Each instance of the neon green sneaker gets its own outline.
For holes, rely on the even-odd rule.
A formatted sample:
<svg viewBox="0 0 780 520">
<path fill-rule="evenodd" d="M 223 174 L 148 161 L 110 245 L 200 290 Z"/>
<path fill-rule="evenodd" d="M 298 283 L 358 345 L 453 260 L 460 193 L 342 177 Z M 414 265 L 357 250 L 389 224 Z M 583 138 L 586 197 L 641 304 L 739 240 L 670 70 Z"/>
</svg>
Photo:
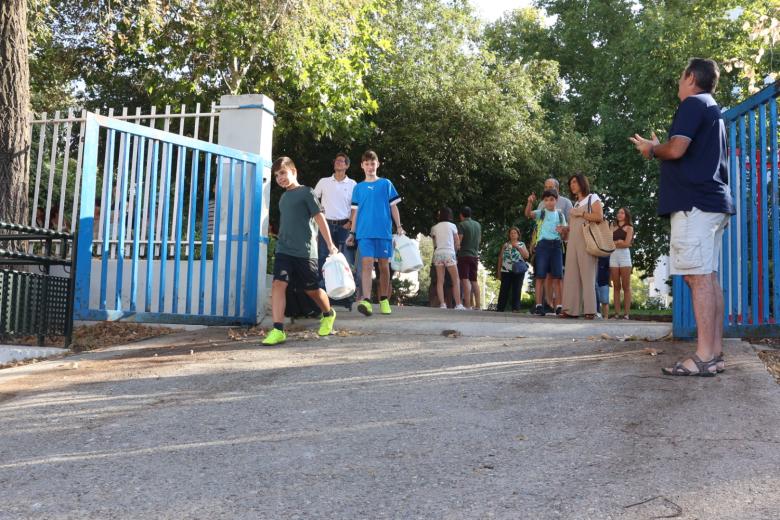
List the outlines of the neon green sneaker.
<svg viewBox="0 0 780 520">
<path fill-rule="evenodd" d="M 285 332 L 275 328 L 273 328 L 262 342 L 262 344 L 270 346 L 280 344 L 286 341 L 287 336 Z"/>
<path fill-rule="evenodd" d="M 373 308 L 371 302 L 368 300 L 364 300 L 358 303 L 357 310 L 366 316 L 371 316 L 373 313 Z"/>
<path fill-rule="evenodd" d="M 331 334 L 333 330 L 333 326 L 336 316 L 336 311 L 333 309 L 331 309 L 332 315 L 330 316 L 323 316 L 320 320 L 320 326 L 318 332 L 319 336 L 327 336 Z"/>
<path fill-rule="evenodd" d="M 381 314 L 383 314 L 388 315 L 392 313 L 391 307 L 388 299 L 381 299 L 380 302 L 380 310 Z"/>
</svg>

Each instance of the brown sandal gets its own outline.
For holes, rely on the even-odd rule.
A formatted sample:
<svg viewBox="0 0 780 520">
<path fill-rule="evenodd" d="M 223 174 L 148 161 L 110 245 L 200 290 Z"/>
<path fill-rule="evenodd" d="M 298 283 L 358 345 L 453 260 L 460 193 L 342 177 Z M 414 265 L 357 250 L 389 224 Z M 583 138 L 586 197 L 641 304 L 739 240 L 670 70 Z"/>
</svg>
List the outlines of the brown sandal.
<svg viewBox="0 0 780 520">
<path fill-rule="evenodd" d="M 571 315 L 567 313 L 564 311 L 562 311 L 558 316 L 558 318 L 569 319 L 578 319 L 579 317 L 580 316 Z"/>
<path fill-rule="evenodd" d="M 594 320 L 595 318 L 595 314 L 585 314 L 584 317 L 584 319 L 589 320 Z"/>
</svg>

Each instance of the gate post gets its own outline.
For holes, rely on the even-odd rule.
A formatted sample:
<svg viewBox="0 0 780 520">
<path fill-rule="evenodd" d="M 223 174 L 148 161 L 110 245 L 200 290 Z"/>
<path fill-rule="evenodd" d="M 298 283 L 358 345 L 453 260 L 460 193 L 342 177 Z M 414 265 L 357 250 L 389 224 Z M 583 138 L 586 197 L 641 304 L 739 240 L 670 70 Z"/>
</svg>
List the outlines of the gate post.
<svg viewBox="0 0 780 520">
<path fill-rule="evenodd" d="M 260 230 L 259 263 L 256 269 L 252 267 L 245 270 L 246 274 L 258 272 L 256 299 L 256 322 L 259 323 L 264 317 L 268 294 L 266 288 L 266 277 L 268 246 L 268 222 L 271 180 L 270 175 L 270 163 L 272 155 L 273 133 L 275 121 L 274 101 L 263 95 L 252 94 L 235 96 L 229 95 L 220 97 L 220 116 L 218 138 L 218 144 L 232 148 L 260 155 L 263 160 L 261 209 L 259 221 Z M 219 279 L 235 280 L 235 276 L 241 276 L 240 271 L 236 271 L 236 267 L 219 265 Z M 230 245 L 226 235 L 213 238 L 220 241 L 222 250 Z M 228 208 L 225 200 L 221 206 L 221 220 L 226 221 Z M 223 188 L 228 188 L 230 176 L 225 176 Z M 249 222 L 249 226 L 257 226 L 259 222 Z M 248 310 L 255 306 L 245 302 Z M 223 198 L 227 193 L 227 189 L 223 189 Z M 225 171 L 231 166 L 227 161 Z M 247 258 L 253 258 L 250 253 Z"/>
</svg>

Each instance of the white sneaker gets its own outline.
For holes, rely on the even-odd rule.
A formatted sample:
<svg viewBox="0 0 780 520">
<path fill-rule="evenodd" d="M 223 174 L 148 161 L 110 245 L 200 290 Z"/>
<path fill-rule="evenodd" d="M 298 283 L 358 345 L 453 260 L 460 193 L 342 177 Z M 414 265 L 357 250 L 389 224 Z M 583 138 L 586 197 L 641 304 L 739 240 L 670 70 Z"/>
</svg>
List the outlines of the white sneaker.
<svg viewBox="0 0 780 520">
<path fill-rule="evenodd" d="M 461 304 L 457 304 L 454 309 L 457 310 L 468 310 Z"/>
<path fill-rule="evenodd" d="M 441 303 L 439 308 L 442 309 L 448 309 L 447 304 L 443 303 Z"/>
</svg>

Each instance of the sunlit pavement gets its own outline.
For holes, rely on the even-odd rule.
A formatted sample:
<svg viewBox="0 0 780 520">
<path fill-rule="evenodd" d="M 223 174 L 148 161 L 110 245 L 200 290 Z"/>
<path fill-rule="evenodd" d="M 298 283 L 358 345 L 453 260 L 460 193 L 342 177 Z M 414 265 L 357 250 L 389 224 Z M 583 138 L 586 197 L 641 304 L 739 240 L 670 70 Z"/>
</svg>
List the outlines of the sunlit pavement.
<svg viewBox="0 0 780 520">
<path fill-rule="evenodd" d="M 668 341 L 669 324 L 564 320 L 495 313 L 395 307 L 391 316 L 339 312 L 336 335 L 319 340 L 313 319 L 295 324 L 285 345 L 263 348 L 257 335 L 230 334 L 219 328 L 188 332 L 104 351 L 0 371 L 0 518 L 404 518 L 633 518 L 770 519 L 780 508 L 780 390 L 748 344 L 732 341 L 726 345 L 727 371 L 716 378 L 670 378 L 659 373 L 692 346 Z"/>
</svg>

